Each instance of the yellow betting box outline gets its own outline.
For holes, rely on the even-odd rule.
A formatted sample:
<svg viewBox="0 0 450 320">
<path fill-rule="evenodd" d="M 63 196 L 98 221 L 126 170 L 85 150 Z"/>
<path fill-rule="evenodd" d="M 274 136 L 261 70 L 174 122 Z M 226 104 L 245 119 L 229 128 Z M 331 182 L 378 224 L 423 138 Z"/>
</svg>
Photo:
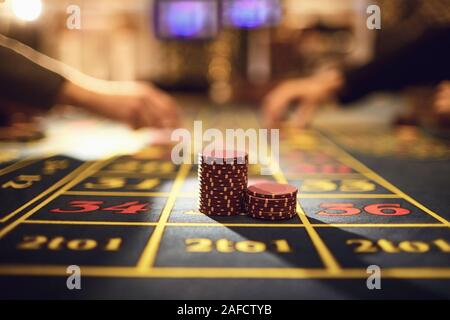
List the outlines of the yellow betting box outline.
<svg viewBox="0 0 450 320">
<path fill-rule="evenodd" d="M 315 228 L 364 227 L 370 228 L 375 227 L 379 228 L 388 227 L 421 228 L 429 227 L 438 228 L 450 228 L 449 222 L 437 214 L 416 201 L 382 178 L 324 137 L 320 136 L 321 140 L 327 141 L 327 149 L 343 163 L 354 169 L 364 176 L 376 182 L 390 191 L 391 195 L 382 194 L 373 196 L 392 197 L 404 199 L 436 219 L 440 223 L 378 224 L 311 224 L 299 203 L 296 208 L 302 224 L 285 224 L 269 223 L 265 224 L 233 223 L 200 223 L 190 222 L 186 223 L 168 222 L 171 211 L 177 198 L 193 195 L 180 193 L 180 189 L 189 173 L 191 165 L 181 165 L 178 171 L 170 192 L 166 193 L 136 192 L 132 193 L 97 191 L 75 191 L 69 190 L 87 178 L 95 174 L 108 164 L 115 160 L 115 158 L 85 164 L 74 170 L 69 176 L 74 178 L 68 182 L 38 205 L 5 227 L 0 232 L 0 239 L 21 224 L 93 225 L 118 226 L 147 226 L 155 228 L 148 241 L 135 267 L 81 266 L 84 276 L 103 277 L 181 278 L 261 278 L 284 279 L 310 279 L 314 278 L 331 279 L 367 278 L 366 270 L 362 268 L 342 268 L 317 232 Z M 243 268 L 155 267 L 154 264 L 164 232 L 166 226 L 175 227 L 191 226 L 210 227 L 305 228 L 323 263 L 325 268 Z M 97 221 L 60 221 L 26 220 L 37 211 L 58 197 L 64 195 L 122 195 L 167 197 L 166 203 L 161 214 L 158 222 L 119 222 Z M 425 279 L 450 278 L 450 268 L 383 268 L 383 278 L 390 278 L 409 279 L 416 278 Z M 66 276 L 66 265 L 0 265 L 0 275 Z M 367 194 L 326 194 L 330 197 L 355 198 L 366 198 L 372 196 Z M 282 172 L 274 173 L 275 179 L 280 182 L 287 182 L 286 178 Z M 325 194 L 307 194 L 299 197 L 319 197 L 323 198 Z"/>
<path fill-rule="evenodd" d="M 29 157 L 9 165 L 2 169 L 0 169 L 0 176 L 13 172 L 19 169 L 23 168 L 39 161 L 41 159 L 33 159 L 30 157 Z"/>
<path fill-rule="evenodd" d="M 13 172 L 31 165 L 40 161 L 44 159 L 45 158 L 49 158 L 55 155 L 54 153 L 48 153 L 40 157 L 36 157 L 32 155 L 28 156 L 1 169 L 0 170 L 0 176 Z"/>
<path fill-rule="evenodd" d="M 4 217 L 0 219 L 0 223 L 5 223 L 27 208 L 41 199 L 55 191 L 69 181 L 77 172 L 76 168 L 70 172 L 65 176 L 58 181 L 57 181 L 45 190 L 18 208 L 4 216 Z M 25 158 L 0 170 L 0 176 L 10 173 L 29 166 L 36 163 L 40 161 L 45 161 L 45 159 L 50 159 L 55 154 L 49 154 L 42 158 L 38 158 L 31 156 Z M 77 167 L 80 168 L 80 166 Z"/>
</svg>

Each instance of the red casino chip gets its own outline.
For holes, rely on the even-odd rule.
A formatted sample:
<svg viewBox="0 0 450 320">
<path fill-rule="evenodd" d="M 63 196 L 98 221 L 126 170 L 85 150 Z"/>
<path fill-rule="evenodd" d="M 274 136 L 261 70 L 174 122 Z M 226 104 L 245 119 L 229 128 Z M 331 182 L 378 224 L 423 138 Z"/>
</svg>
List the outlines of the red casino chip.
<svg viewBox="0 0 450 320">
<path fill-rule="evenodd" d="M 219 150 L 216 149 L 208 151 L 206 150 L 199 154 L 199 160 L 201 163 L 226 165 L 231 164 L 248 164 L 248 156 L 247 152 L 236 150 Z"/>
<path fill-rule="evenodd" d="M 296 206 L 291 206 L 271 207 L 260 207 L 252 205 L 247 204 L 246 207 L 248 211 L 259 213 L 257 212 L 292 212 L 296 210 Z"/>
<path fill-rule="evenodd" d="M 245 197 L 245 201 L 249 203 L 249 205 L 254 205 L 260 207 L 278 207 L 291 206 L 295 206 L 297 202 L 297 198 L 271 199 L 252 196 L 246 193 Z"/>
<path fill-rule="evenodd" d="M 257 219 L 268 220 L 276 221 L 277 220 L 287 220 L 296 217 L 296 213 L 293 213 L 286 215 L 279 216 L 275 215 L 261 215 L 250 213 L 248 215 L 253 218 Z"/>
<path fill-rule="evenodd" d="M 224 177 L 225 175 L 229 175 L 233 177 L 237 177 L 246 176 L 248 172 L 248 170 L 246 167 L 233 169 L 227 168 L 221 168 L 223 169 L 218 168 L 212 169 L 214 168 L 206 168 L 203 166 L 199 166 L 198 171 L 199 176 L 209 176 L 216 177 L 214 176 L 220 177 Z"/>
<path fill-rule="evenodd" d="M 256 197 L 272 199 L 296 198 L 297 194 L 297 188 L 291 185 L 272 182 L 264 182 L 262 183 L 257 183 L 252 185 L 247 188 L 247 193 L 252 196 Z"/>
</svg>

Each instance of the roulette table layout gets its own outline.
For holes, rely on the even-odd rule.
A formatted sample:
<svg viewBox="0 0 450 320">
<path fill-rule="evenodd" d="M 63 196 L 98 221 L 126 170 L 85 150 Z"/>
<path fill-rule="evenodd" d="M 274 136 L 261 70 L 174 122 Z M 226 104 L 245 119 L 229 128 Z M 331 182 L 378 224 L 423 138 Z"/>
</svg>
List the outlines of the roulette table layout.
<svg viewBox="0 0 450 320">
<path fill-rule="evenodd" d="M 165 298 L 198 299 L 244 298 L 249 299 L 382 298 L 450 298 L 450 220 L 449 206 L 450 148 L 448 143 L 405 128 L 400 132 L 378 130 L 366 135 L 360 132 L 354 135 L 336 130 L 299 130 L 286 126 L 281 136 L 279 164 L 282 170 L 270 176 L 261 176 L 258 165 L 249 165 L 249 182 L 263 180 L 292 184 L 298 188 L 296 217 L 283 221 L 256 220 L 246 216 L 208 216 L 199 212 L 197 206 L 198 189 L 197 164 L 174 165 L 170 159 L 171 147 L 156 143 L 149 143 L 131 152 L 111 154 L 95 159 L 80 159 L 68 153 L 46 152 L 37 157 L 27 153 L 34 143 L 1 144 L 0 197 L 0 297 L 5 298 Z M 216 125 L 257 127 L 253 112 L 207 113 L 200 118 Z M 82 290 L 67 290 L 68 266 L 80 267 Z M 381 290 L 367 290 L 370 266 L 379 266 L 381 274 Z M 83 149 L 80 145 L 65 143 L 65 147 Z"/>
</svg>

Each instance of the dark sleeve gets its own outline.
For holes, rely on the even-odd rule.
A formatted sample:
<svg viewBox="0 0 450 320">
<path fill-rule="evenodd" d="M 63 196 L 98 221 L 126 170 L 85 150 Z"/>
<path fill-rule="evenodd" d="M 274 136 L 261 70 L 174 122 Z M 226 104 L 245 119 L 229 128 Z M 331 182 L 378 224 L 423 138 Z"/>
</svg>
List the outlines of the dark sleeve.
<svg viewBox="0 0 450 320">
<path fill-rule="evenodd" d="M 23 104 L 42 109 L 49 108 L 54 105 L 58 96 L 60 90 L 65 80 L 62 76 L 41 66 L 18 53 L 6 47 L 0 45 L 0 98 L 9 101 Z"/>
<path fill-rule="evenodd" d="M 373 91 L 390 91 L 402 89 L 407 86 L 418 85 L 433 85 L 443 80 L 450 79 L 450 29 L 441 29 L 439 30 L 431 30 L 425 33 L 412 43 L 406 44 L 396 50 L 375 58 L 372 62 L 360 68 L 353 70 L 344 73 L 345 83 L 345 87 L 340 93 L 338 97 L 341 102 L 345 104 L 360 98 Z"/>
</svg>

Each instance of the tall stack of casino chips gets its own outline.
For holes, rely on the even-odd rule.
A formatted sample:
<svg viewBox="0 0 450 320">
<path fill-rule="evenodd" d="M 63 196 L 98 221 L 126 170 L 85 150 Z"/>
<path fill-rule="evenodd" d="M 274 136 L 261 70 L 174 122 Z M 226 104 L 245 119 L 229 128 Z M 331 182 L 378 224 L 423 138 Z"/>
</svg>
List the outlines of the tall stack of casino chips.
<svg viewBox="0 0 450 320">
<path fill-rule="evenodd" d="M 248 177 L 248 153 L 234 150 L 214 150 L 209 152 L 203 152 L 199 154 L 198 178 L 199 180 L 199 211 L 207 215 L 228 216 L 240 214 L 243 210 L 243 196 L 247 187 Z"/>
<path fill-rule="evenodd" d="M 270 220 L 284 220 L 292 218 L 296 215 L 297 195 L 297 188 L 291 185 L 272 182 L 265 182 L 263 183 L 257 183 L 249 186 L 246 191 L 245 198 L 245 205 L 247 213 L 250 217 L 259 219 Z"/>
</svg>

